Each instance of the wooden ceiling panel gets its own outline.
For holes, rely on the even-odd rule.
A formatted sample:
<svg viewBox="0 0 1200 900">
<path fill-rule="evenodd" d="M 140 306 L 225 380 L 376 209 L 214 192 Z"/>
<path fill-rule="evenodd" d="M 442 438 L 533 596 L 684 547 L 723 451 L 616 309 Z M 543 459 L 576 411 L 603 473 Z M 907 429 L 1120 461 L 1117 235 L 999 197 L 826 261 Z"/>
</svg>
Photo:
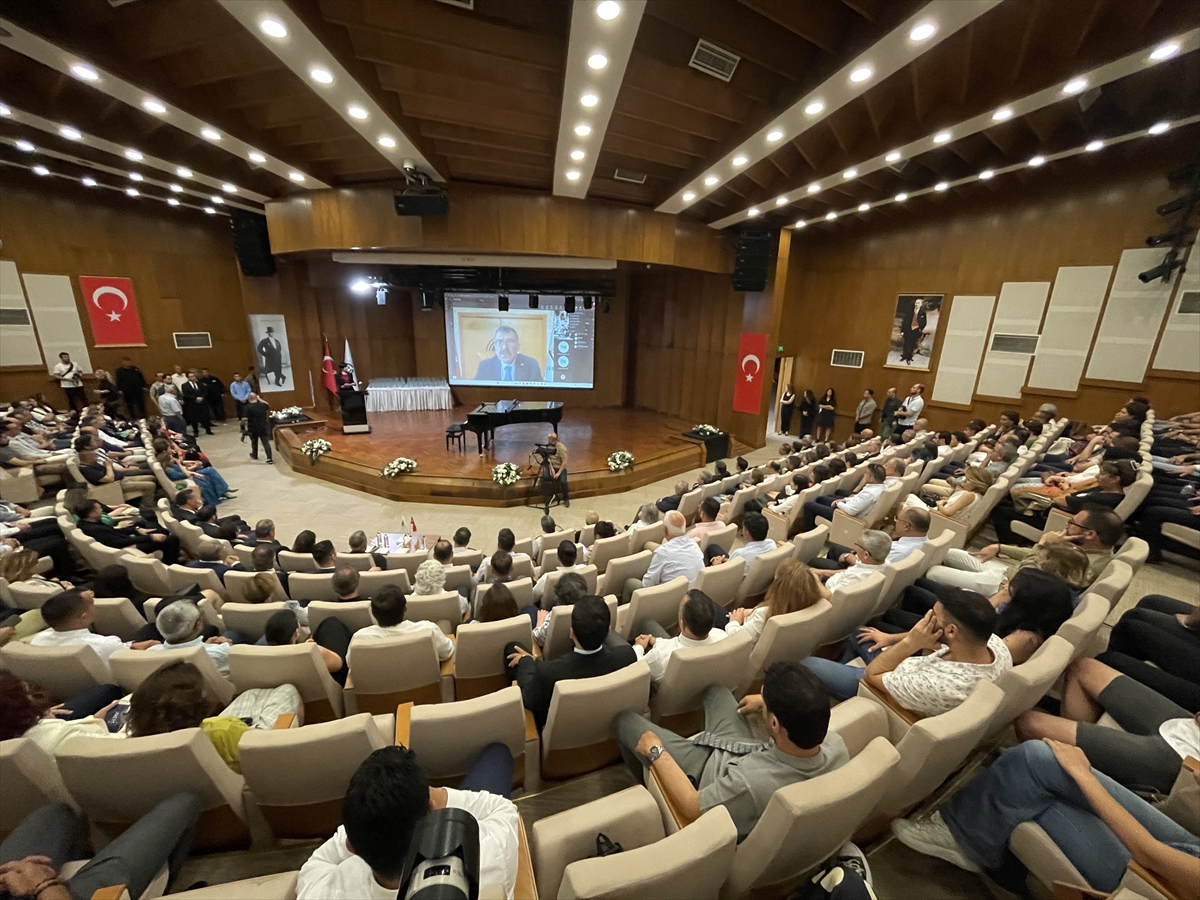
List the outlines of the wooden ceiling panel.
<svg viewBox="0 0 1200 900">
<path fill-rule="evenodd" d="M 185 88 L 202 87 L 239 78 L 286 70 L 281 61 L 266 51 L 254 36 L 242 29 L 239 33 L 219 42 L 189 49 L 157 60 L 160 70 L 170 83 Z"/>
<path fill-rule="evenodd" d="M 419 97 L 475 105 L 553 120 L 556 127 L 558 113 L 561 103 L 559 97 L 516 90 L 498 82 L 483 83 L 426 72 L 404 66 L 379 66 L 380 84 L 384 89 L 394 91 L 402 98 Z"/>
<path fill-rule="evenodd" d="M 626 83 L 622 88 L 618 98 L 618 107 L 624 115 L 649 123 L 713 141 L 726 140 L 732 131 L 731 123 L 718 117 L 679 105 Z"/>
<path fill-rule="evenodd" d="M 623 154 L 631 158 L 650 161 L 675 168 L 681 171 L 695 164 L 697 157 L 693 154 L 657 145 L 637 138 L 614 133 L 610 127 L 606 137 L 603 150 Z"/>
<path fill-rule="evenodd" d="M 766 112 L 767 107 L 753 98 L 746 96 L 724 82 L 686 66 L 672 66 L 637 50 L 636 45 L 626 68 L 623 90 L 630 87 L 656 95 L 684 107 L 718 117 L 735 124 L 741 124 Z"/>
<path fill-rule="evenodd" d="M 401 103 L 407 113 L 417 119 L 469 126 L 500 132 L 543 138 L 557 132 L 557 116 L 551 118 L 442 98 L 436 98 L 417 95 L 401 95 Z"/>
<path fill-rule="evenodd" d="M 811 0 L 803 4 L 788 0 L 739 0 L 743 4 L 828 54 L 836 54 L 855 17 L 853 10 L 836 0 Z"/>
<path fill-rule="evenodd" d="M 509 134 L 500 135 L 488 130 L 425 120 L 421 125 L 422 134 L 437 142 L 469 143 L 481 148 L 485 151 L 490 148 L 510 149 L 553 158 L 555 150 L 555 143 L 553 139 L 548 139 Z"/>
</svg>

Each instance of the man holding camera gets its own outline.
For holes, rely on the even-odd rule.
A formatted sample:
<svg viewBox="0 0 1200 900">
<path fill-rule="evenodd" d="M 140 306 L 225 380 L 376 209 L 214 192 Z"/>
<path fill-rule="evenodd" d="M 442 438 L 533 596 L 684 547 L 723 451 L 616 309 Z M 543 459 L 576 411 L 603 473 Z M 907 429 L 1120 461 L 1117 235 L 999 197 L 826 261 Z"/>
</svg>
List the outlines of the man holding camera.
<svg viewBox="0 0 1200 900">
<path fill-rule="evenodd" d="M 542 459 L 543 470 L 542 475 L 544 496 L 547 508 L 553 493 L 553 481 L 559 482 L 564 506 L 570 508 L 566 463 L 567 457 L 567 448 L 559 441 L 557 433 L 551 432 L 544 447 L 539 447 L 537 452 Z"/>
</svg>

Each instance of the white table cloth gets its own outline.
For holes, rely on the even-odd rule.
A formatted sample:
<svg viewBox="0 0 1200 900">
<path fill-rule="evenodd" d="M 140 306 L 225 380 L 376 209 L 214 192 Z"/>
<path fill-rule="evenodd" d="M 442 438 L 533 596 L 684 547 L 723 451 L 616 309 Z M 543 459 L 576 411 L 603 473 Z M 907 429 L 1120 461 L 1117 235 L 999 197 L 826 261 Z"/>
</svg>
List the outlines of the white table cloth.
<svg viewBox="0 0 1200 900">
<path fill-rule="evenodd" d="M 454 406 L 448 381 L 434 378 L 403 378 L 389 377 L 372 379 L 367 386 L 366 408 L 369 412 L 425 410 L 450 409 Z"/>
</svg>

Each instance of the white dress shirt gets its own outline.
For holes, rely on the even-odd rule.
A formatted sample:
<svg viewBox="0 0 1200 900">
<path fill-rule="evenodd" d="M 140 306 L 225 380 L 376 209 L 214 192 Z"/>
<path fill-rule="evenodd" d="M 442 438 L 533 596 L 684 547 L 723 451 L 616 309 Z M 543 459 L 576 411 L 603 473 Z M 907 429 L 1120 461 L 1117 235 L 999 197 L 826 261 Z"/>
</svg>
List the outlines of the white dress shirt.
<svg viewBox="0 0 1200 900">
<path fill-rule="evenodd" d="M 921 549 L 929 539 L 923 536 L 909 536 L 893 540 L 892 548 L 886 559 L 886 563 L 896 563 L 904 559 L 914 552 Z"/>
<path fill-rule="evenodd" d="M 535 601 L 540 601 L 544 594 L 551 575 L 557 572 L 565 573 L 572 572 L 578 573 L 587 568 L 587 564 L 581 563 L 571 566 L 561 566 L 557 569 L 553 570 L 542 575 L 534 585 L 532 590 Z"/>
<path fill-rule="evenodd" d="M 910 396 L 903 402 L 902 407 L 908 409 L 908 415 L 897 420 L 898 424 L 906 428 L 912 426 L 920 416 L 924 405 L 924 401 L 921 395 Z"/>
<path fill-rule="evenodd" d="M 847 569 L 836 572 L 826 580 L 825 585 L 831 592 L 841 587 L 847 587 L 864 580 L 876 572 L 883 572 L 884 565 L 871 565 L 859 562 Z"/>
<path fill-rule="evenodd" d="M 761 555 L 777 548 L 776 542 L 772 539 L 768 538 L 761 541 L 750 541 L 742 547 L 734 550 L 729 555 L 729 559 L 741 558 L 747 571 L 752 560 Z"/>
<path fill-rule="evenodd" d="M 444 634 L 436 623 L 428 620 L 412 621 L 406 620 L 392 626 L 381 626 L 376 624 L 360 629 L 354 633 L 346 653 L 346 664 L 352 667 L 351 654 L 355 645 L 367 641 L 402 636 L 417 631 L 425 631 L 433 636 L 435 650 L 439 661 L 445 661 L 454 654 L 455 644 Z"/>
<path fill-rule="evenodd" d="M 666 583 L 682 574 L 688 578 L 689 587 L 693 583 L 705 566 L 704 555 L 697 542 L 683 534 L 667 541 L 654 551 L 649 567 L 642 580 L 643 587 L 649 587 Z"/>
<path fill-rule="evenodd" d="M 633 645 L 635 655 L 646 662 L 650 669 L 652 681 L 657 684 L 663 679 L 669 657 L 678 649 L 712 645 L 728 637 L 726 631 L 713 627 L 704 640 L 698 640 L 681 635 L 669 638 L 656 638 L 653 647 L 648 651 L 638 644 Z"/>
<path fill-rule="evenodd" d="M 78 629 L 66 631 L 56 631 L 52 629 L 46 629 L 34 635 L 29 641 L 32 646 L 54 647 L 73 646 L 83 644 L 91 646 L 107 669 L 109 657 L 118 650 L 130 649 L 131 643 L 122 641 L 119 637 L 95 634 L 87 629 Z"/>
<path fill-rule="evenodd" d="M 871 511 L 886 485 L 871 483 L 865 485 L 856 493 L 838 503 L 837 508 L 852 516 L 859 517 L 865 516 Z"/>
<path fill-rule="evenodd" d="M 222 675 L 228 677 L 229 673 L 229 664 L 228 660 L 231 644 L 206 642 L 202 636 L 189 641 L 176 644 L 162 644 L 150 646 L 150 650 L 184 649 L 202 645 Z"/>
<path fill-rule="evenodd" d="M 484 558 L 476 572 L 473 580 L 478 584 L 491 583 L 492 577 L 491 566 L 490 568 L 491 556 Z M 520 561 L 530 559 L 530 555 L 523 553 L 511 553 L 514 566 Z"/>
</svg>

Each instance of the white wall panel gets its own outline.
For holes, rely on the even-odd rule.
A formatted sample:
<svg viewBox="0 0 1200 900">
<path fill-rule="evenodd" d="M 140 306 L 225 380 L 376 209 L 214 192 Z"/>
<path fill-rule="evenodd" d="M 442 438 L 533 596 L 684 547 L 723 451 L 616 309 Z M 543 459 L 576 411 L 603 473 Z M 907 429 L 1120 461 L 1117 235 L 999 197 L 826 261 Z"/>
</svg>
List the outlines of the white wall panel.
<svg viewBox="0 0 1200 900">
<path fill-rule="evenodd" d="M 52 366 L 58 362 L 58 354 L 64 351 L 70 353 L 72 360 L 85 372 L 92 372 L 92 367 L 70 278 L 60 275 L 23 274 L 22 278 L 40 339 L 43 353 L 48 365 Z"/>
<path fill-rule="evenodd" d="M 1200 234 L 1199 232 L 1186 262 L 1186 271 L 1179 280 L 1179 286 L 1154 361 L 1154 368 L 1162 370 L 1200 372 L 1200 314 L 1180 314 L 1179 310 L 1185 293 L 1200 293 Z"/>
<path fill-rule="evenodd" d="M 0 260 L 0 309 L 23 311 L 28 324 L 23 325 L 0 323 L 0 366 L 40 366 L 43 361 L 16 265 L 12 261 Z"/>
<path fill-rule="evenodd" d="M 995 302 L 994 296 L 955 296 L 952 300 L 931 398 L 935 401 L 962 404 L 970 404 L 988 331 L 988 327 Z"/>
<path fill-rule="evenodd" d="M 1028 387 L 1068 391 L 1077 390 L 1113 270 L 1112 266 L 1061 267 L 1057 273 L 1042 328 L 1040 341 L 1028 379 Z"/>
<path fill-rule="evenodd" d="M 993 334 L 1038 335 L 1050 287 L 1050 282 L 1005 282 L 1001 289 L 988 341 L 989 345 Z M 1032 354 L 989 351 L 985 355 L 976 391 L 980 395 L 1020 399 L 1022 389 L 1025 385 Z"/>
<path fill-rule="evenodd" d="M 1167 306 L 1173 285 L 1157 281 L 1144 285 L 1137 278 L 1138 273 L 1156 267 L 1166 254 L 1162 248 L 1141 248 L 1122 251 L 1087 370 L 1087 378 L 1139 384 L 1143 381 Z"/>
</svg>

